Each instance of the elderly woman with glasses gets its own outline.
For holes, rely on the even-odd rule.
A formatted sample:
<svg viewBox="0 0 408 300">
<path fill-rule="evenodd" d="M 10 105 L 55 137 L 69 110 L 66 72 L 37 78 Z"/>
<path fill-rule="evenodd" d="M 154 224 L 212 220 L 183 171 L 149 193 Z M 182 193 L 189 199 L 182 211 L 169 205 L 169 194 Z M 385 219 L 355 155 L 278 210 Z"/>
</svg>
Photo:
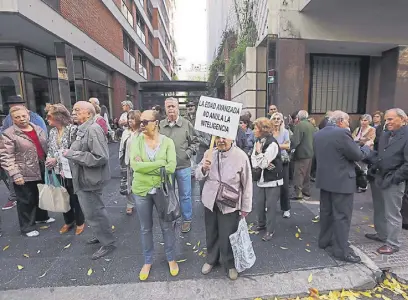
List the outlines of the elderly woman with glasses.
<svg viewBox="0 0 408 300">
<path fill-rule="evenodd" d="M 265 241 L 270 241 L 275 233 L 276 221 L 276 212 L 277 202 L 280 197 L 281 191 L 281 187 L 283 184 L 283 163 L 279 143 L 272 134 L 273 128 L 272 121 L 267 118 L 260 118 L 255 121 L 254 133 L 257 140 L 251 158 L 253 170 L 253 178 L 256 183 L 254 193 L 254 198 L 256 202 L 258 223 L 257 226 L 257 231 L 266 230 L 266 232 L 262 238 Z"/>
<path fill-rule="evenodd" d="M 35 223 L 50 223 L 56 220 L 48 217 L 48 212 L 43 210 L 38 207 L 39 199 L 39 194 L 37 184 L 43 183 L 44 167 L 44 163 L 47 150 L 47 142 L 46 133 L 38 126 L 31 123 L 29 112 L 25 106 L 15 106 L 10 109 L 10 114 L 14 125 L 8 128 L 3 132 L 1 137 L 0 160 L 2 166 L 13 180 L 17 198 L 17 210 L 21 232 L 28 237 L 37 237 L 39 234 L 35 227 Z"/>
<path fill-rule="evenodd" d="M 142 113 L 140 118 L 141 130 L 142 134 L 133 141 L 131 147 L 130 161 L 133 172 L 133 179 L 132 190 L 135 196 L 135 206 L 139 218 L 143 251 L 145 262 L 139 274 L 139 278 L 142 282 L 148 279 L 153 262 L 154 243 L 153 240 L 153 208 L 158 200 L 157 189 L 161 184 L 160 169 L 164 167 L 169 176 L 175 173 L 176 165 L 176 152 L 173 140 L 159 133 L 159 126 L 160 116 L 157 111 L 147 110 Z M 173 222 L 168 222 L 162 219 L 159 219 L 161 230 L 163 235 L 165 252 L 168 263 L 171 276 L 177 276 L 179 272 L 179 267 L 176 261 L 175 252 L 175 230 Z"/>
<path fill-rule="evenodd" d="M 49 170 L 53 170 L 68 192 L 70 197 L 70 205 L 71 209 L 67 212 L 63 214 L 65 223 L 60 230 L 60 234 L 65 234 L 76 226 L 75 234 L 79 235 L 85 230 L 85 219 L 77 196 L 74 192 L 72 179 L 64 178 L 60 157 L 62 149 L 69 149 L 72 143 L 76 138 L 77 126 L 72 124 L 71 115 L 67 108 L 62 104 L 56 103 L 58 104 L 47 104 L 45 111 L 47 114 L 47 121 L 50 127 L 52 127 L 49 133 L 48 144 L 48 151 L 47 155 L 46 166 Z"/>
<path fill-rule="evenodd" d="M 273 128 L 272 131 L 273 136 L 279 144 L 283 166 L 283 185 L 281 186 L 280 201 L 281 210 L 283 211 L 283 218 L 290 218 L 290 211 L 289 186 L 289 164 L 290 160 L 289 156 L 290 146 L 290 138 L 289 131 L 285 127 L 284 119 L 281 113 L 277 112 L 272 115 L 271 118 Z"/>
</svg>

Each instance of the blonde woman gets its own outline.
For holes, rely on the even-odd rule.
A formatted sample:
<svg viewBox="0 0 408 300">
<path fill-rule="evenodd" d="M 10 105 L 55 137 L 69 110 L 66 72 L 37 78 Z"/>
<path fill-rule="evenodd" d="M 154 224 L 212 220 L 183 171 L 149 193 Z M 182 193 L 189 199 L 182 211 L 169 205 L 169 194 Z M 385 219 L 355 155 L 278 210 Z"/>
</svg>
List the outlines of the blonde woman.
<svg viewBox="0 0 408 300">
<path fill-rule="evenodd" d="M 289 186 L 289 161 L 290 141 L 290 136 L 289 132 L 285 127 L 284 119 L 281 113 L 277 112 L 272 115 L 271 118 L 273 128 L 272 130 L 273 136 L 277 141 L 279 145 L 281 152 L 281 156 L 283 164 L 283 185 L 281 186 L 280 201 L 281 210 L 283 211 L 283 218 L 290 218 L 290 211 Z"/>
<path fill-rule="evenodd" d="M 372 122 L 372 118 L 370 114 L 365 114 L 361 116 L 360 121 L 360 126 L 353 131 L 352 136 L 355 142 L 357 142 L 361 145 L 366 145 L 366 144 L 370 146 L 374 143 L 374 140 L 376 135 L 376 131 L 374 127 L 370 126 Z"/>
</svg>

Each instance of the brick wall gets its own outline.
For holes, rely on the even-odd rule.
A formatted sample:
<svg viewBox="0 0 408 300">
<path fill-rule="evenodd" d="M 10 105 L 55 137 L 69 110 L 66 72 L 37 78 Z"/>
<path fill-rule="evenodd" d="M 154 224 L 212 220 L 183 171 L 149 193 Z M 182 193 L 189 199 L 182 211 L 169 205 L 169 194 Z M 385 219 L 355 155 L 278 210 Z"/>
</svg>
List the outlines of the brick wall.
<svg viewBox="0 0 408 300">
<path fill-rule="evenodd" d="M 122 111 L 121 106 L 121 102 L 125 100 L 126 100 L 126 81 L 125 77 L 121 74 L 117 72 L 112 73 L 113 94 L 112 104 L 113 112 L 113 116 L 115 117 L 119 117 Z"/>
<path fill-rule="evenodd" d="M 123 61 L 124 58 L 123 53 L 123 38 L 121 25 L 104 5 L 100 0 L 61 0 L 61 15 L 84 32 L 103 47 Z M 116 4 L 120 4 L 120 0 L 115 0 Z"/>
</svg>

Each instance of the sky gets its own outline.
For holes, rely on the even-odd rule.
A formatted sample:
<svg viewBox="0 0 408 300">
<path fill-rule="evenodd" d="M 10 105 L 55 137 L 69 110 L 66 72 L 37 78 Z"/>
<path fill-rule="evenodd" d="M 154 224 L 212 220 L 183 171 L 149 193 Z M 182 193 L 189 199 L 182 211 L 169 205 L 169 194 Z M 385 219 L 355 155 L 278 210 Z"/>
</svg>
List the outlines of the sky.
<svg viewBox="0 0 408 300">
<path fill-rule="evenodd" d="M 178 58 L 183 58 L 192 63 L 206 63 L 207 58 L 206 54 L 207 50 L 207 30 L 206 7 L 206 0 L 176 0 L 176 8 L 174 28 L 177 48 L 177 54 Z"/>
</svg>

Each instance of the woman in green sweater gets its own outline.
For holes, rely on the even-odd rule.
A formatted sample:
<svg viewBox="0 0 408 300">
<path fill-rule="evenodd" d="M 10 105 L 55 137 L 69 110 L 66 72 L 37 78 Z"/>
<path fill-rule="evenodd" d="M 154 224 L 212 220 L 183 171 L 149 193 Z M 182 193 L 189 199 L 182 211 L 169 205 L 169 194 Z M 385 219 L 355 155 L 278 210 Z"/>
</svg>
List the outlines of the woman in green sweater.
<svg viewBox="0 0 408 300">
<path fill-rule="evenodd" d="M 159 133 L 159 126 L 160 116 L 158 112 L 149 110 L 142 113 L 140 120 L 142 134 L 132 142 L 130 155 L 131 159 L 131 166 L 134 171 L 133 177 L 132 190 L 135 195 L 135 206 L 140 221 L 143 250 L 145 261 L 139 275 L 141 282 L 148 278 L 153 261 L 153 252 L 154 248 L 152 228 L 153 226 L 153 213 L 154 199 L 156 195 L 156 189 L 161 185 L 160 168 L 165 167 L 167 174 L 174 174 L 176 166 L 176 157 L 175 146 L 172 140 Z M 160 219 L 160 224 L 164 239 L 164 244 L 166 256 L 169 266 L 171 276 L 177 276 L 179 272 L 179 268 L 175 258 L 175 230 L 172 222 L 166 222 Z"/>
</svg>

